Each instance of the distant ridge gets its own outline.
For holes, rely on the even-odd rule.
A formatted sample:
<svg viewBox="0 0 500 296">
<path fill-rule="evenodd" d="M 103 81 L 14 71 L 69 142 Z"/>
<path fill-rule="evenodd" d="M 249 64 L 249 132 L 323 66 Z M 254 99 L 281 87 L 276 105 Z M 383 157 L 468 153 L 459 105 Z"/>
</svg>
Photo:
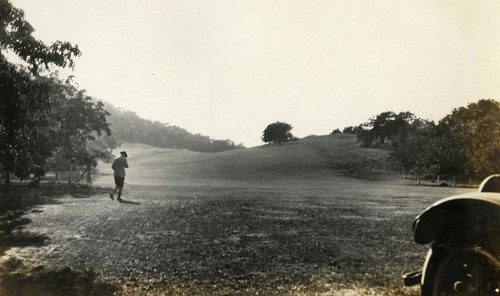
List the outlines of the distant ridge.
<svg viewBox="0 0 500 296">
<path fill-rule="evenodd" d="M 135 112 L 123 110 L 115 107 L 111 103 L 104 102 L 106 110 L 112 114 L 107 118 L 112 132 L 112 136 L 119 142 L 136 143 L 141 143 L 156 147 L 180 149 L 187 149 L 202 152 L 218 152 L 244 148 L 242 144 L 237 145 L 232 140 L 215 140 L 200 134 L 193 134 L 180 127 L 157 121 L 152 121 L 139 117 Z"/>
</svg>

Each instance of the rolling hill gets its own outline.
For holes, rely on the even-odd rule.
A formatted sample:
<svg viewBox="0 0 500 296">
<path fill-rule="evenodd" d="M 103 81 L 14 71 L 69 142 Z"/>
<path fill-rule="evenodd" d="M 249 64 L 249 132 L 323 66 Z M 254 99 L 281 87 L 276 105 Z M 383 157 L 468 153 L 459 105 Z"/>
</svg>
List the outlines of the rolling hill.
<svg viewBox="0 0 500 296">
<path fill-rule="evenodd" d="M 370 148 L 359 148 L 354 135 L 328 135 L 326 136 L 312 136 L 296 141 L 287 143 L 282 146 L 270 145 L 213 153 L 204 153 L 191 151 L 152 147 L 144 144 L 122 144 L 119 150 L 127 150 L 131 167 L 128 180 L 141 180 L 140 183 L 177 182 L 184 180 L 221 180 L 264 181 L 268 179 L 284 179 L 303 178 L 312 179 L 327 176 L 347 176 L 361 178 L 379 178 L 390 173 L 390 168 L 387 161 L 388 151 Z M 102 174 L 112 174 L 108 164 L 103 164 L 100 168 Z"/>
</svg>

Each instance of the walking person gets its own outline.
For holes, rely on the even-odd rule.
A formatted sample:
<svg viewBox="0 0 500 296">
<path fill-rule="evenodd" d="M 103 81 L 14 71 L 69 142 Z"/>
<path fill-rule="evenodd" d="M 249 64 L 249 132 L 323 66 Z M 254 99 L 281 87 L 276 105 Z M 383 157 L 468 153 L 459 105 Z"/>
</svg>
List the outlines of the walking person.
<svg viewBox="0 0 500 296">
<path fill-rule="evenodd" d="M 126 170 L 125 169 L 129 167 L 127 159 L 128 156 L 125 150 L 120 152 L 120 157 L 117 158 L 113 161 L 112 168 L 114 171 L 114 178 L 116 187 L 115 188 L 109 195 L 112 200 L 114 200 L 114 195 L 118 189 L 118 192 L 117 201 L 123 201 L 123 199 L 121 199 L 122 189 L 123 189 L 126 172 Z"/>
</svg>

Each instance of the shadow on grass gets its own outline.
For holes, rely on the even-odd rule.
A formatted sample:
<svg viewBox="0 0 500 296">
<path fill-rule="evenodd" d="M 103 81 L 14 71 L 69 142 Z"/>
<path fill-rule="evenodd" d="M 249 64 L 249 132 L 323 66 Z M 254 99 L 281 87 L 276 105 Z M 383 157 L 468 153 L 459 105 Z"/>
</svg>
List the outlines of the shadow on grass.
<svg viewBox="0 0 500 296">
<path fill-rule="evenodd" d="M 10 211 L 25 211 L 39 205 L 60 203 L 57 199 L 65 196 L 75 198 L 88 198 L 91 196 L 107 192 L 107 189 L 101 188 L 68 186 L 67 184 L 50 183 L 42 184 L 37 187 L 32 187 L 25 183 L 19 183 L 12 186 L 8 192 L 0 185 L 0 217 Z"/>
<path fill-rule="evenodd" d="M 0 216 L 0 256 L 4 255 L 5 252 L 11 248 L 16 247 L 36 247 L 45 245 L 48 238 L 47 236 L 23 231 L 30 222 L 31 224 L 31 220 L 22 216 L 26 213 L 20 210 L 15 210 L 13 211 L 8 211 Z"/>
<path fill-rule="evenodd" d="M 38 213 L 42 211 L 36 207 L 45 204 L 57 204 L 62 203 L 55 198 L 68 194 L 84 194 L 89 196 L 93 193 L 88 190 L 74 193 L 75 189 L 67 186 L 53 185 L 46 185 L 35 188 L 31 187 L 27 184 L 17 184 L 12 186 L 7 193 L 3 187 L 0 194 L 0 257 L 8 250 L 13 247 L 32 247 L 43 246 L 49 238 L 47 236 L 29 232 L 30 219 L 23 217 L 28 213 Z"/>
<path fill-rule="evenodd" d="M 5 295 L 101 295 L 103 296 L 112 295 L 119 289 L 115 286 L 98 280 L 96 273 L 92 270 L 88 270 L 84 272 L 76 271 L 68 267 L 57 270 L 47 270 L 42 266 L 36 267 L 26 273 L 22 261 L 12 258 L 5 262 L 0 274 L 2 284 L 0 288 L 0 294 Z"/>
<path fill-rule="evenodd" d="M 39 247 L 46 245 L 49 240 L 48 236 L 29 232 L 30 219 L 23 217 L 28 213 L 38 213 L 43 212 L 37 206 L 45 204 L 59 204 L 57 197 L 66 196 L 77 198 L 83 198 L 102 193 L 104 189 L 96 188 L 71 188 L 67 186 L 56 185 L 42 186 L 38 188 L 31 188 L 27 186 L 18 185 L 13 187 L 7 194 L 3 192 L 0 196 L 0 257 L 4 255 L 10 248 Z M 68 267 L 57 270 L 50 269 L 40 266 L 30 269 L 20 260 L 14 257 L 8 257 L 0 266 L 0 295 L 113 295 L 118 289 L 117 287 L 99 280 L 95 272 L 91 270 L 83 271 L 76 271 Z"/>
<path fill-rule="evenodd" d="M 121 199 L 117 201 L 120 203 L 123 204 L 140 205 L 140 203 L 126 200 L 125 199 Z"/>
</svg>

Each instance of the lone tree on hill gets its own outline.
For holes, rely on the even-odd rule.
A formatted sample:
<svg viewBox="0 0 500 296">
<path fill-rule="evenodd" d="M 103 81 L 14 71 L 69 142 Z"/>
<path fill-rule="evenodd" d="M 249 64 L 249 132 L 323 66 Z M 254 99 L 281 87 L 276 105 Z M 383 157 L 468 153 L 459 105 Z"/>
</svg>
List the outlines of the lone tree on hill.
<svg viewBox="0 0 500 296">
<path fill-rule="evenodd" d="M 274 143 L 278 142 L 279 146 L 281 146 L 282 142 L 287 142 L 293 139 L 292 133 L 290 132 L 293 127 L 289 123 L 277 122 L 268 125 L 263 133 L 262 140 L 267 143 Z"/>
</svg>

